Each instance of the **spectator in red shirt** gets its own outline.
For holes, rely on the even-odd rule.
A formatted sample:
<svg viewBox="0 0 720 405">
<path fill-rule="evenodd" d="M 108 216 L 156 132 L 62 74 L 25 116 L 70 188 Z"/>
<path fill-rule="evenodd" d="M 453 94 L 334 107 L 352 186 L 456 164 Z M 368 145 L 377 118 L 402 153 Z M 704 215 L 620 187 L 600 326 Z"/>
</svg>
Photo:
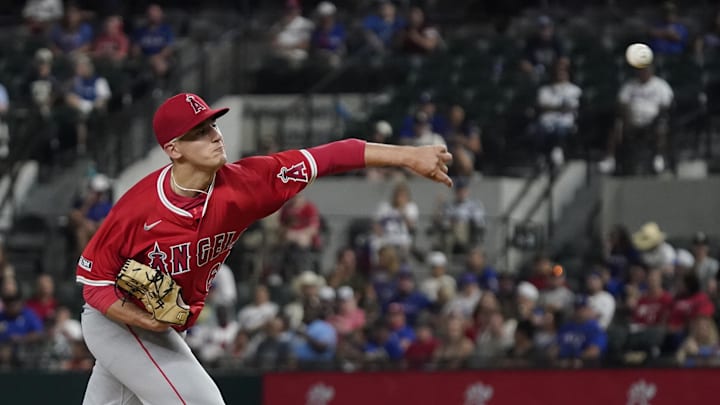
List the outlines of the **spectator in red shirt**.
<svg viewBox="0 0 720 405">
<path fill-rule="evenodd" d="M 58 304 L 54 294 L 54 280 L 49 274 L 40 274 L 36 280 L 36 288 L 35 295 L 26 301 L 26 306 L 30 309 L 45 323 L 51 321 L 55 314 Z"/>
<path fill-rule="evenodd" d="M 284 271 L 292 275 L 311 268 L 310 257 L 309 253 L 321 248 L 320 233 L 320 216 L 316 206 L 302 195 L 298 195 L 286 203 L 280 211 L 280 225 L 281 239 L 284 246 L 285 255 L 282 267 Z"/>
<path fill-rule="evenodd" d="M 672 352 L 676 351 L 687 333 L 688 327 L 691 321 L 698 316 L 705 316 L 712 317 L 714 313 L 714 306 L 707 295 L 701 290 L 700 283 L 698 276 L 693 273 L 688 273 L 680 280 L 680 284 L 669 314 L 667 327 L 668 333 L 665 340 L 665 348 Z"/>
<path fill-rule="evenodd" d="M 660 269 L 650 269 L 647 275 L 647 291 L 637 299 L 632 296 L 628 297 L 627 302 L 628 309 L 633 313 L 627 336 L 623 348 L 625 352 L 642 352 L 640 360 L 644 360 L 649 355 L 658 356 L 665 334 L 665 324 L 674 299 L 662 286 L 662 273 Z"/>
<path fill-rule="evenodd" d="M 428 325 L 423 324 L 418 326 L 416 329 L 416 340 L 412 342 L 406 351 L 404 356 L 407 368 L 414 370 L 426 369 L 434 357 L 434 354 L 440 344 L 439 340 L 434 336 L 431 327 Z"/>
<path fill-rule="evenodd" d="M 129 39 L 123 30 L 123 21 L 121 16 L 110 16 L 105 20 L 103 33 L 96 39 L 93 45 L 92 50 L 93 57 L 100 59 L 105 59 L 114 62 L 122 62 L 127 58 L 129 50 Z"/>
</svg>

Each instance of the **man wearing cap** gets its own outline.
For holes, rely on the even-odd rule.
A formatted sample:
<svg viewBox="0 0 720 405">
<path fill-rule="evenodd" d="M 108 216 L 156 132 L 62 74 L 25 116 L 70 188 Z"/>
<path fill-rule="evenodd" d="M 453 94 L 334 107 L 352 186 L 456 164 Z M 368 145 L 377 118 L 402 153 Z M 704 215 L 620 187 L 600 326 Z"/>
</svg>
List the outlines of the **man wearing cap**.
<svg viewBox="0 0 720 405">
<path fill-rule="evenodd" d="M 454 295 L 456 288 L 456 282 L 454 278 L 446 274 L 447 270 L 447 258 L 442 252 L 436 251 L 429 254 L 428 261 L 431 271 L 431 276 L 422 282 L 420 290 L 427 296 L 429 300 L 433 302 L 437 301 L 439 291 L 444 288 L 447 289 L 450 294 Z"/>
<path fill-rule="evenodd" d="M 575 300 L 575 312 L 572 319 L 560 327 L 557 337 L 556 347 L 550 349 L 551 357 L 558 359 L 560 366 L 576 368 L 588 363 L 595 364 L 601 359 L 607 347 L 607 336 L 600 326 L 596 319 L 596 314 L 590 305 L 588 297 L 580 295 Z"/>
<path fill-rule="evenodd" d="M 717 259 L 709 256 L 709 237 L 703 232 L 699 232 L 695 234 L 692 243 L 692 252 L 695 259 L 694 268 L 701 282 L 702 289 L 710 293 L 716 293 L 717 287 L 716 274 L 717 276 L 720 265 Z"/>
<path fill-rule="evenodd" d="M 77 268 L 77 281 L 82 284 L 85 301 L 82 322 L 86 343 L 97 361 L 85 395 L 85 404 L 112 404 L 122 397 L 148 403 L 223 404 L 223 399 L 216 385 L 192 354 L 181 334 L 194 324 L 202 308 L 215 275 L 244 229 L 257 220 L 274 212 L 317 177 L 372 166 L 401 166 L 433 180 L 452 186 L 445 166 L 452 158 L 445 148 L 434 146 L 413 148 L 374 144 L 350 139 L 307 149 L 287 151 L 267 156 L 255 156 L 233 163 L 227 163 L 222 135 L 215 120 L 229 109 L 211 109 L 199 95 L 183 93 L 166 100 L 155 113 L 153 127 L 158 142 L 172 162 L 142 179 L 119 200 L 81 255 Z M 182 289 L 182 298 L 191 308 L 186 324 L 173 328 L 157 320 L 143 308 L 115 296 L 115 279 L 126 259 L 133 259 L 169 274 Z"/>
<path fill-rule="evenodd" d="M 102 222 L 108 215 L 112 207 L 112 201 L 109 193 L 111 185 L 108 177 L 102 174 L 97 174 L 90 179 L 85 196 L 74 201 L 73 208 L 69 215 L 70 225 L 74 233 L 76 246 L 78 250 L 75 254 L 80 254 L 99 227 Z"/>
</svg>

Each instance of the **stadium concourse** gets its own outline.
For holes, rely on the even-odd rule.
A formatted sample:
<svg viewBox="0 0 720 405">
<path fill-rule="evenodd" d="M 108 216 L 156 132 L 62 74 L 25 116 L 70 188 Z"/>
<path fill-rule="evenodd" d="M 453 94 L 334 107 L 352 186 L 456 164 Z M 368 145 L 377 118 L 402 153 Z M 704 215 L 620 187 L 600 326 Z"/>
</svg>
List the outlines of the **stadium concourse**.
<svg viewBox="0 0 720 405">
<path fill-rule="evenodd" d="M 670 392 L 668 372 L 694 367 L 693 391 L 702 392 L 712 386 L 706 371 L 720 365 L 718 263 L 720 228 L 716 218 L 720 92 L 720 8 L 710 1 L 651 2 L 502 1 L 269 1 L 146 2 L 29 0 L 20 8 L 0 4 L 0 371 L 58 375 L 62 386 L 78 388 L 71 400 L 78 402 L 94 360 L 84 342 L 79 320 L 83 299 L 74 274 L 79 255 L 142 164 L 160 168 L 168 159 L 154 145 L 151 114 L 168 97 L 179 92 L 199 93 L 213 106 L 220 99 L 233 101 L 233 111 L 219 121 L 232 159 L 306 147 L 350 137 L 398 145 L 445 145 L 455 157 L 449 171 L 456 184 L 447 193 L 399 169 L 373 168 L 319 181 L 243 233 L 211 287 L 209 301 L 185 340 L 225 393 L 234 376 L 247 375 L 250 403 L 290 403 L 271 388 L 275 383 L 312 404 L 352 403 L 362 397 L 368 371 L 387 382 L 383 396 L 416 403 L 441 403 L 437 397 L 392 388 L 395 380 L 414 387 L 428 375 L 454 382 L 455 404 L 517 403 L 528 398 L 502 396 L 504 384 L 522 386 L 511 373 L 485 370 L 523 369 L 528 381 L 537 367 L 576 380 L 572 385 L 590 391 L 591 383 L 565 371 L 590 367 L 593 379 L 619 373 L 598 398 L 636 403 L 706 403 L 678 387 Z M 654 51 L 653 65 L 639 70 L 626 64 L 624 49 L 632 43 L 645 43 Z M 546 396 L 553 403 L 571 403 L 572 397 Z M 43 403 L 18 396 L 15 403 Z M 637 366 L 650 371 L 642 382 Z"/>
</svg>

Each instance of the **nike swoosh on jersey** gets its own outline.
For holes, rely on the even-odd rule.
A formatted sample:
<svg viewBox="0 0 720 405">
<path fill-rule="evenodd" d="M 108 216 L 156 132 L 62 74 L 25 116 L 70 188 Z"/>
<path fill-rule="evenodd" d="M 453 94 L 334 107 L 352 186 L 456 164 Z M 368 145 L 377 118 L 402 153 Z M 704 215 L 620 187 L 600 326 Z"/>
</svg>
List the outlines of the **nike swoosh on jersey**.
<svg viewBox="0 0 720 405">
<path fill-rule="evenodd" d="M 159 220 L 155 222 L 150 224 L 144 223 L 143 227 L 145 231 L 149 231 L 150 230 L 159 224 L 163 220 Z"/>
</svg>

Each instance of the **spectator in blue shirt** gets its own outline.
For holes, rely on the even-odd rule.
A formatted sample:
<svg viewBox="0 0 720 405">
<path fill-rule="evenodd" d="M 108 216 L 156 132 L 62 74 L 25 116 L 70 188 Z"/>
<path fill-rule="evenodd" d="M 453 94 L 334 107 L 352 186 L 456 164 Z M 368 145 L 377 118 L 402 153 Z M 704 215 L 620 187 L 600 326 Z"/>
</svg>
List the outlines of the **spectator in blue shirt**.
<svg viewBox="0 0 720 405">
<path fill-rule="evenodd" d="M 674 3 L 670 2 L 666 2 L 663 6 L 664 17 L 664 21 L 649 31 L 652 38 L 650 44 L 653 51 L 659 54 L 676 55 L 681 54 L 685 51 L 688 41 L 688 30 L 683 24 L 677 21 L 677 9 Z"/>
<path fill-rule="evenodd" d="M 401 304 L 408 324 L 414 326 L 421 312 L 430 308 L 431 304 L 430 300 L 423 294 L 417 290 L 412 273 L 409 269 L 402 269 L 398 275 L 397 290 L 394 295 L 390 300 L 385 312 L 387 313 L 393 303 Z"/>
<path fill-rule="evenodd" d="M 312 52 L 316 56 L 326 61 L 330 66 L 337 67 L 340 63 L 341 57 L 345 52 L 346 31 L 344 25 L 336 21 L 336 8 L 334 4 L 327 1 L 323 1 L 317 6 L 318 22 L 312 34 L 310 42 Z"/>
<path fill-rule="evenodd" d="M 388 360 L 393 361 L 398 361 L 402 359 L 404 354 L 404 350 L 401 345 L 400 341 L 397 336 L 392 334 L 388 325 L 384 323 L 380 322 L 373 327 L 369 332 L 367 341 L 362 349 L 365 358 L 365 362 L 371 364 L 376 362 L 381 364 Z"/>
<path fill-rule="evenodd" d="M 337 334 L 332 325 L 325 319 L 328 312 L 323 310 L 318 317 L 310 322 L 304 330 L 296 331 L 299 338 L 294 345 L 294 355 L 304 368 L 313 367 L 322 367 L 331 363 L 334 359 L 338 341 Z"/>
<path fill-rule="evenodd" d="M 391 49 L 395 36 L 405 27 L 405 23 L 403 19 L 397 15 L 397 11 L 395 6 L 390 0 L 380 0 L 378 14 L 374 14 L 366 17 L 363 21 L 363 27 L 365 31 L 366 40 L 372 49 L 379 53 L 383 53 Z"/>
<path fill-rule="evenodd" d="M 417 112 L 421 112 L 425 114 L 430 124 L 433 133 L 442 134 L 446 134 L 448 131 L 448 123 L 446 119 L 438 114 L 436 114 L 437 109 L 432 96 L 431 92 L 424 92 L 419 96 L 416 112 L 405 117 L 400 129 L 399 134 L 399 138 L 412 138 L 414 135 L 415 117 Z"/>
<path fill-rule="evenodd" d="M 33 343 L 38 341 L 42 338 L 43 326 L 42 322 L 38 316 L 31 310 L 25 306 L 23 300 L 18 292 L 4 294 L 2 301 L 4 306 L 0 313 L 0 366 L 10 364 L 14 359 L 15 353 L 19 345 L 24 345 Z"/>
<path fill-rule="evenodd" d="M 587 296 L 580 296 L 576 299 L 574 317 L 568 322 L 561 326 L 557 335 L 556 347 L 551 350 L 551 357 L 558 359 L 561 366 L 570 367 L 580 367 L 587 364 L 598 364 L 607 348 L 607 335 L 596 319 L 596 313 L 590 305 Z"/>
<path fill-rule="evenodd" d="M 499 289 L 499 284 L 498 275 L 495 269 L 486 263 L 486 256 L 484 250 L 480 247 L 476 247 L 471 249 L 467 257 L 466 272 L 473 274 L 477 277 L 478 283 L 483 290 L 488 290 L 497 293 Z"/>
<path fill-rule="evenodd" d="M 93 30 L 89 23 L 83 21 L 82 11 L 75 5 L 68 6 L 61 22 L 55 25 L 50 33 L 52 49 L 56 54 L 84 53 L 89 51 L 93 38 Z"/>
<path fill-rule="evenodd" d="M 387 313 L 387 321 L 390 331 L 390 337 L 398 341 L 404 353 L 411 343 L 415 341 L 416 337 L 414 330 L 406 323 L 406 315 L 402 304 L 397 303 L 393 303 L 389 305 Z"/>
<path fill-rule="evenodd" d="M 73 205 L 73 209 L 70 214 L 70 225 L 74 232 L 76 247 L 78 249 L 77 256 L 79 256 L 89 240 L 95 233 L 112 208 L 112 201 L 110 191 L 111 184 L 109 179 L 104 174 L 96 174 L 90 181 L 88 190 L 83 198 L 78 198 Z"/>
<path fill-rule="evenodd" d="M 163 77 L 167 74 L 170 64 L 170 58 L 172 55 L 172 46 L 174 42 L 174 34 L 170 25 L 164 22 L 164 14 L 162 8 L 156 4 L 152 4 L 147 9 L 147 25 L 140 28 L 134 33 L 133 40 L 133 54 L 136 56 L 142 56 L 147 58 L 156 76 Z"/>
</svg>

